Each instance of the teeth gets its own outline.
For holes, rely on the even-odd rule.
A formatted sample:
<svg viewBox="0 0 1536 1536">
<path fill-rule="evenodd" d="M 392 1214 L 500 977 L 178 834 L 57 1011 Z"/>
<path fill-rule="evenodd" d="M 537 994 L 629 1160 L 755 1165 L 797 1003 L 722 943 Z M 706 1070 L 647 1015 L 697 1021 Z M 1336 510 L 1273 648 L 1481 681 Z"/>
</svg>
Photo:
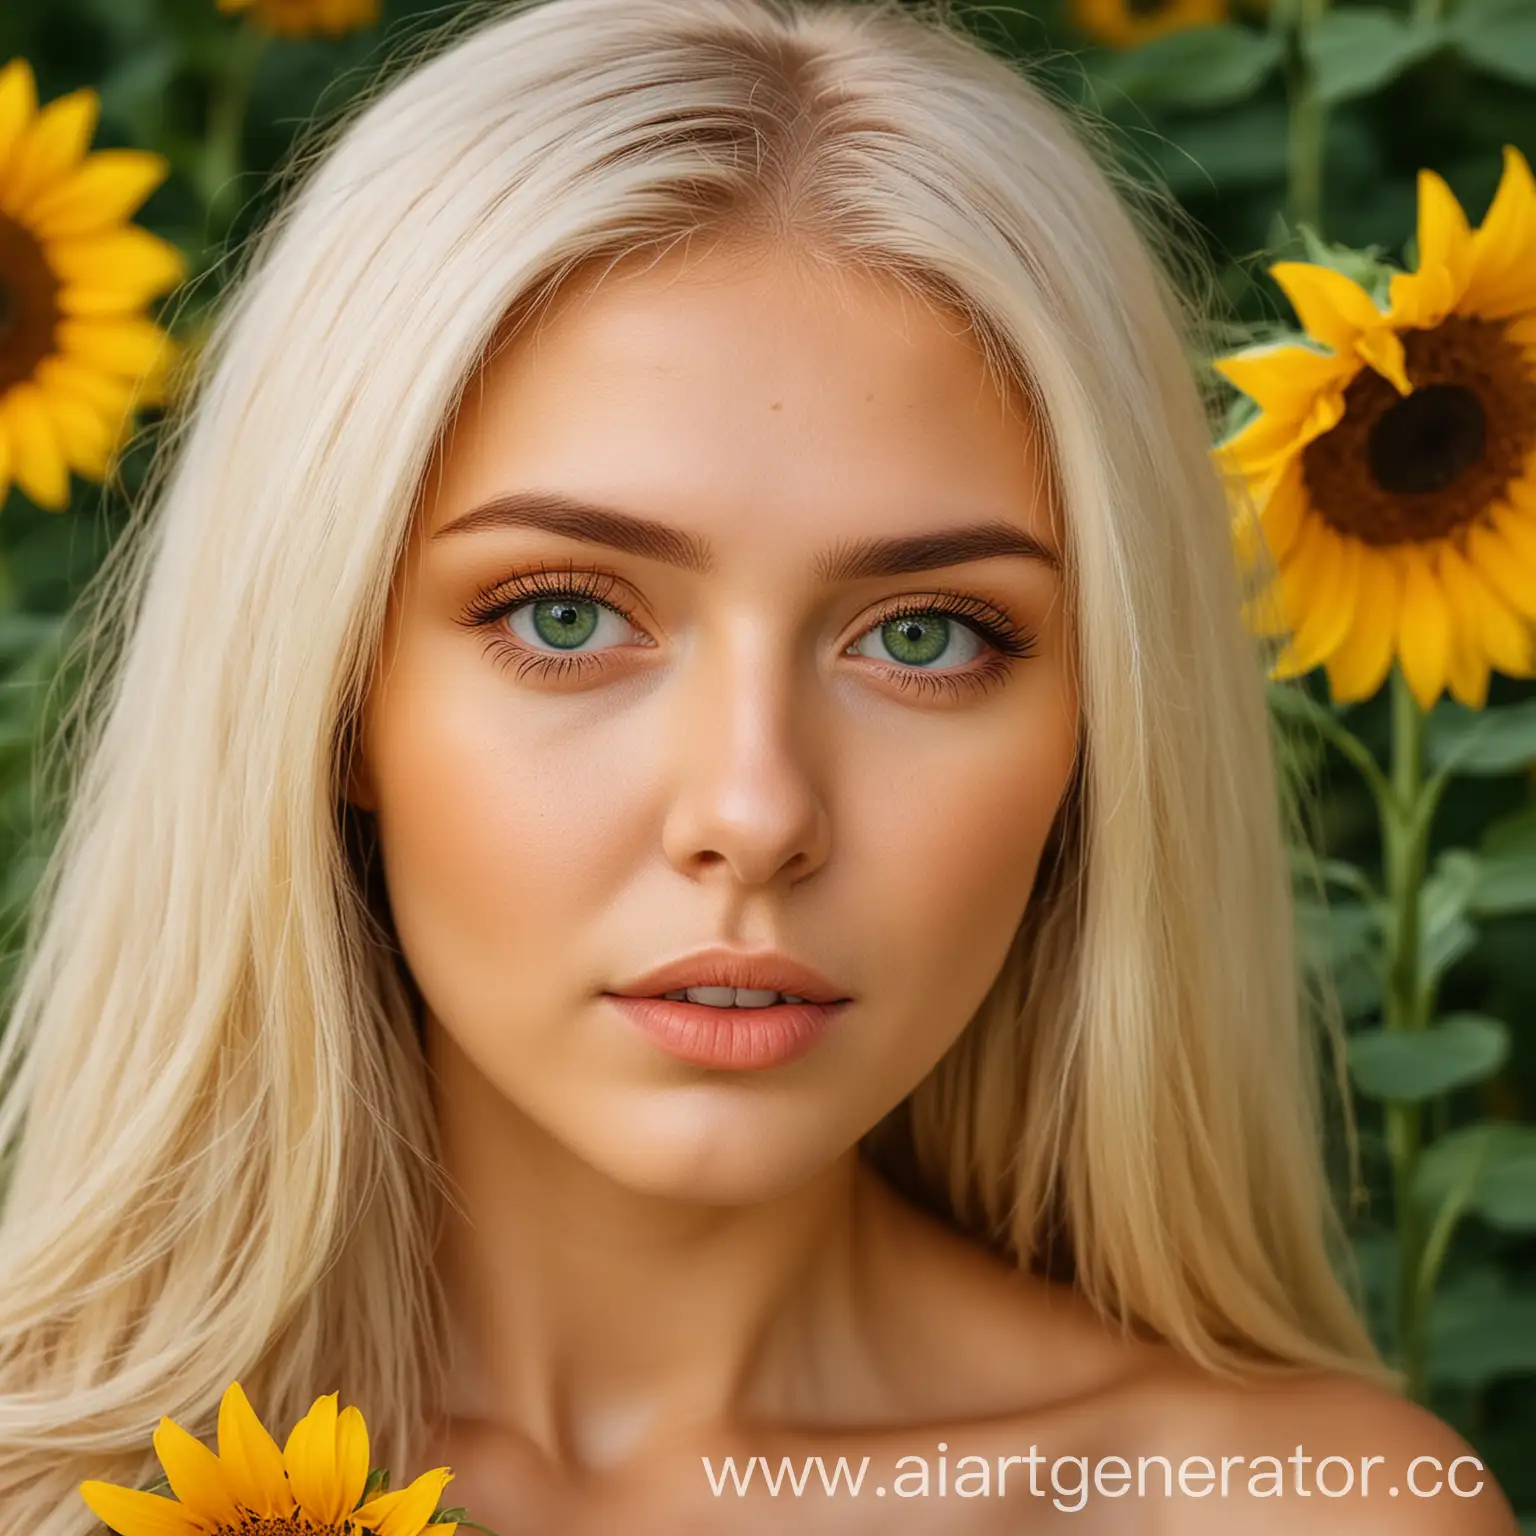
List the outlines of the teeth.
<svg viewBox="0 0 1536 1536">
<path fill-rule="evenodd" d="M 708 1006 L 719 1007 L 761 1008 L 781 1003 L 804 1003 L 804 998 L 767 989 L 720 987 L 696 987 L 663 993 L 664 999 L 680 1001 L 685 1000 Z"/>
<path fill-rule="evenodd" d="M 691 986 L 675 992 L 662 992 L 662 996 L 672 1003 L 703 1003 L 704 1008 L 773 1008 L 774 1003 L 802 1003 L 806 999 L 789 992 L 772 992 L 758 986 Z"/>
<path fill-rule="evenodd" d="M 735 1006 L 737 995 L 736 989 L 729 987 L 710 987 L 691 987 L 686 989 L 687 1000 L 695 1003 L 724 1008 Z"/>
</svg>

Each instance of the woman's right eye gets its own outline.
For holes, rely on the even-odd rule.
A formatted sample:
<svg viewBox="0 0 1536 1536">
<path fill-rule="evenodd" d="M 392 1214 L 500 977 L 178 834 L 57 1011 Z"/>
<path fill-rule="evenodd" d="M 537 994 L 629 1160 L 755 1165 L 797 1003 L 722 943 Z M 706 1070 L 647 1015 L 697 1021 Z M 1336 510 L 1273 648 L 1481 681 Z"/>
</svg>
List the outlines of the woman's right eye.
<svg viewBox="0 0 1536 1536">
<path fill-rule="evenodd" d="M 506 612 L 502 620 L 520 642 L 535 650 L 546 649 L 555 654 L 579 652 L 592 640 L 606 640 L 611 644 L 629 643 L 635 627 L 626 617 L 605 603 L 573 595 L 524 601 Z M 604 649 L 600 643 L 591 649 Z"/>
</svg>

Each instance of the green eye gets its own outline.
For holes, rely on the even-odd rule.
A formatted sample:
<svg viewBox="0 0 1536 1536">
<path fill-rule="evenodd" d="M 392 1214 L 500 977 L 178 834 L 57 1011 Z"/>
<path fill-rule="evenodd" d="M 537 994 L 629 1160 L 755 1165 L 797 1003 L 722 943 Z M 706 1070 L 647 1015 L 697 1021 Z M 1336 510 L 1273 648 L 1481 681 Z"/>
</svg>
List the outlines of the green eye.
<svg viewBox="0 0 1536 1536">
<path fill-rule="evenodd" d="M 902 662 L 915 665 L 929 665 L 941 655 L 948 644 L 950 628 L 949 621 L 937 615 L 911 615 L 887 622 L 881 628 L 881 640 L 891 655 Z"/>
<path fill-rule="evenodd" d="M 538 601 L 531 606 L 533 627 L 539 638 L 551 645 L 564 649 L 571 649 L 584 643 L 597 630 L 601 606 L 594 601 L 565 598 Z"/>
<path fill-rule="evenodd" d="M 879 660 L 895 661 L 904 666 L 930 667 L 939 662 L 945 667 L 966 665 L 982 650 L 982 641 L 968 625 L 954 621 L 935 611 L 897 615 L 872 629 L 855 646 L 857 653 Z M 879 649 L 869 648 L 873 642 Z"/>
</svg>

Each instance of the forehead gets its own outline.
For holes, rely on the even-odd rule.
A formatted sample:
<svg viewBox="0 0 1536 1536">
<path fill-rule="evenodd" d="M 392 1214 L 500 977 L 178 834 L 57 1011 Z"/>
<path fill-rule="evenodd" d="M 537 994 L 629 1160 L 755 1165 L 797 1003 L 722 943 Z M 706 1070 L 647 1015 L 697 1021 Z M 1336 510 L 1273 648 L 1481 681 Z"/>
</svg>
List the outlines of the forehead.
<svg viewBox="0 0 1536 1536">
<path fill-rule="evenodd" d="M 1035 424 L 1019 392 L 994 377 L 964 317 L 937 306 L 896 279 L 786 254 L 717 250 L 592 268 L 570 281 L 555 302 L 491 356 L 467 388 L 462 407 L 443 439 L 423 524 L 434 532 L 475 502 L 520 489 L 550 490 L 617 504 L 715 533 L 767 523 L 784 535 L 855 521 L 895 532 L 932 529 L 935 514 L 1009 516 L 1043 539 L 1049 537 L 1049 502 Z"/>
</svg>

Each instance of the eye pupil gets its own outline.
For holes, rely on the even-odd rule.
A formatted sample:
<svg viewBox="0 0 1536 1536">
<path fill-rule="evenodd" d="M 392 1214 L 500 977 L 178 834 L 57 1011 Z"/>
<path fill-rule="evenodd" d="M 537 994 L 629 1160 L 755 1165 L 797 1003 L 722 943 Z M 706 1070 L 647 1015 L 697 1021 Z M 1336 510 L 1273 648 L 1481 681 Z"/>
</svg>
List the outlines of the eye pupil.
<svg viewBox="0 0 1536 1536">
<path fill-rule="evenodd" d="M 572 648 L 585 642 L 596 629 L 600 612 L 596 602 L 559 598 L 541 601 L 534 605 L 532 618 L 535 629 L 541 639 L 557 647 Z"/>
</svg>

